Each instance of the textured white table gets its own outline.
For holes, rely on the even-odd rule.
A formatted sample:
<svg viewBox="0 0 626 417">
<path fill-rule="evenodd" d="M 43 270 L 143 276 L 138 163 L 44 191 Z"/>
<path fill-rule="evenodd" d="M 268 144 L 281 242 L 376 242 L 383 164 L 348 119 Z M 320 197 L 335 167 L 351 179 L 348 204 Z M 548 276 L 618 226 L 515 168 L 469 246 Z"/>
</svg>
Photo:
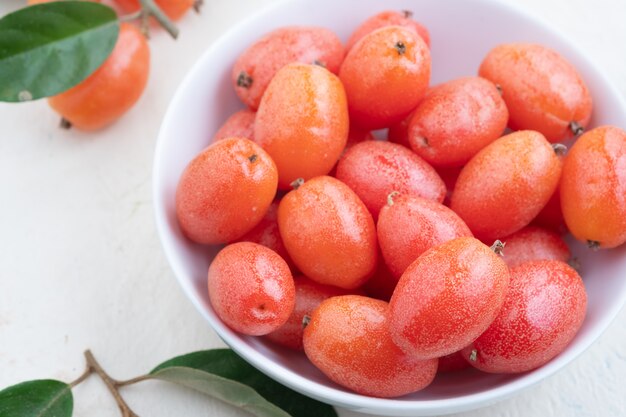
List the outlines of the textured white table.
<svg viewBox="0 0 626 417">
<path fill-rule="evenodd" d="M 142 374 L 164 359 L 191 351 L 224 345 L 184 297 L 169 268 L 158 241 L 152 215 L 151 188 L 151 164 L 159 123 L 177 86 L 202 51 L 226 29 L 272 1 L 248 0 L 207 0 L 201 16 L 190 14 L 180 24 L 182 35 L 175 43 L 163 33 L 154 34 L 152 41 L 152 72 L 146 92 L 136 107 L 113 127 L 91 135 L 57 129 L 58 118 L 44 102 L 16 105 L 0 104 L 0 349 L 0 388 L 28 379 L 55 378 L 70 381 L 84 370 L 83 350 L 91 348 L 107 371 L 121 379 Z M 514 398 L 462 416 L 626 416 L 626 309 L 592 348 L 563 371 Z M 528 10 L 549 20 L 600 64 L 626 97 L 626 0 L 529 0 L 521 2 Z M 244 412 L 198 394 L 162 383 L 148 382 L 126 388 L 123 393 L 132 407 L 141 416 L 246 416 Z M 75 416 L 106 417 L 118 415 L 118 410 L 102 383 L 93 377 L 75 389 Z M 25 0 L 3 0 L 0 4 L 0 16 L 23 5 Z M 342 416 L 359 416 L 353 412 L 338 410 Z"/>
</svg>

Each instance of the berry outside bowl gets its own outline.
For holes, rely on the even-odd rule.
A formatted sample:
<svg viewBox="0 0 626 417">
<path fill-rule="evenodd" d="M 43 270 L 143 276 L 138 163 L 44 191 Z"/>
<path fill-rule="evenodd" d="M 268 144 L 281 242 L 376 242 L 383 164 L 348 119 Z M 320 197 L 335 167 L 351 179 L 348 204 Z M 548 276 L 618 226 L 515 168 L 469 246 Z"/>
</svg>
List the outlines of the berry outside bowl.
<svg viewBox="0 0 626 417">
<path fill-rule="evenodd" d="M 206 283 L 208 267 L 217 250 L 190 243 L 182 234 L 175 218 L 175 193 L 178 180 L 187 163 L 210 143 L 212 135 L 229 115 L 242 107 L 231 86 L 230 77 L 231 68 L 238 55 L 261 35 L 277 27 L 289 25 L 317 25 L 332 29 L 345 41 L 353 29 L 368 16 L 385 9 L 412 10 L 416 19 L 428 27 L 432 41 L 432 84 L 463 76 L 476 74 L 482 58 L 496 44 L 515 41 L 538 42 L 559 51 L 579 70 L 593 94 L 594 110 L 591 126 L 611 124 L 626 128 L 626 105 L 599 69 L 563 36 L 555 32 L 549 25 L 526 13 L 496 0 L 390 0 L 383 2 L 375 0 L 345 1 L 328 0 L 292 1 L 277 2 L 234 27 L 212 44 L 189 72 L 172 101 L 162 124 L 154 161 L 154 198 L 157 227 L 168 260 L 186 295 L 224 341 L 247 361 L 274 379 L 304 394 L 330 404 L 365 413 L 395 416 L 423 416 L 444 414 L 479 408 L 509 397 L 547 377 L 565 366 L 591 345 L 607 327 L 626 301 L 626 248 L 592 253 L 578 243 L 571 247 L 583 266 L 581 271 L 588 293 L 588 313 L 581 330 L 564 352 L 539 369 L 519 375 L 493 375 L 470 371 L 455 375 L 438 376 L 434 383 L 423 391 L 395 399 L 380 399 L 354 394 L 329 381 L 309 363 L 303 354 L 278 347 L 260 338 L 239 335 L 225 326 L 216 316 L 209 303 Z"/>
</svg>

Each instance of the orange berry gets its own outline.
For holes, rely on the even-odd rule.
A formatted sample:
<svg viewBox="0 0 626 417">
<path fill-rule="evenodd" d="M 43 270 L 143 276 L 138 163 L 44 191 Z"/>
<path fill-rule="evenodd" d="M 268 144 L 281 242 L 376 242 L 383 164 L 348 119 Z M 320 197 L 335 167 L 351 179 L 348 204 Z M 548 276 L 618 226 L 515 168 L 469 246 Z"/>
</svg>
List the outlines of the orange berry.
<svg viewBox="0 0 626 417">
<path fill-rule="evenodd" d="M 241 237 L 259 223 L 266 213 L 275 195 L 278 178 L 275 165 L 267 153 L 252 141 L 244 138 L 229 138 L 214 143 L 204 150 L 190 162 L 181 176 L 176 193 L 176 213 L 180 227 L 186 236 L 197 243 L 214 244 L 232 241 Z"/>
<path fill-rule="evenodd" d="M 112 123 L 129 110 L 137 101 L 143 92 L 147 82 L 150 62 L 150 51 L 145 37 L 135 26 L 125 23 L 121 23 L 118 40 L 111 54 L 99 68 L 81 83 L 62 93 L 48 99 L 49 105 L 75 127 L 81 130 L 91 131 L 100 129 Z"/>
<path fill-rule="evenodd" d="M 377 225 L 378 241 L 386 264 L 395 277 L 400 277 L 409 265 L 427 250 L 453 239 L 466 236 L 471 237 L 472 233 L 460 217 L 447 207 L 441 204 L 421 198 L 402 194 L 396 195 L 391 194 L 387 205 L 382 208 Z"/>
<path fill-rule="evenodd" d="M 428 30 L 424 26 L 412 19 L 412 12 L 406 10 L 401 12 L 388 10 L 384 11 L 372 16 L 366 20 L 353 32 L 346 45 L 346 50 L 350 50 L 359 40 L 368 34 L 378 29 L 388 26 L 401 26 L 413 31 L 420 36 L 427 46 L 430 46 L 430 38 Z"/>
<path fill-rule="evenodd" d="M 463 165 L 480 150 L 501 136 L 507 126 L 508 114 L 506 106 L 494 84 L 484 78 L 476 77 L 464 77 L 431 88 L 413 113 L 408 129 L 408 137 L 411 149 L 434 166 L 450 167 Z"/>
<path fill-rule="evenodd" d="M 335 34 L 327 29 L 319 27 L 293 26 L 277 29 L 265 35 L 245 50 L 237 60 L 232 71 L 232 82 L 239 98 L 252 109 L 258 108 L 265 91 L 270 82 L 281 68 L 291 63 L 315 64 L 326 68 L 331 72 L 337 74 L 344 57 L 345 51 L 341 42 Z"/>
<path fill-rule="evenodd" d="M 241 242 L 228 245 L 218 253 L 210 265 L 208 273 L 208 290 L 210 302 L 218 317 L 231 328 L 243 334 L 258 336 L 268 334 L 283 325 L 288 319 L 295 305 L 295 289 L 292 276 L 287 265 L 281 257 L 271 250 L 261 245 L 249 242 Z"/>
<path fill-rule="evenodd" d="M 504 301 L 509 281 L 508 268 L 502 259 L 489 248 L 476 239 L 469 237 L 460 237 L 428 250 L 410 265 L 401 277 L 390 301 L 389 310 L 389 326 L 391 335 L 395 343 L 407 354 L 420 359 L 437 358 L 460 350 L 478 337 L 491 323 L 497 315 Z"/>
<path fill-rule="evenodd" d="M 311 362 L 333 381 L 360 394 L 378 397 L 396 397 L 423 389 L 431 383 L 436 373 L 438 359 L 416 360 L 405 354 L 394 344 L 389 334 L 387 323 L 388 304 L 386 302 L 356 295 L 347 295 L 327 299 L 314 311 L 309 322 L 304 331 L 304 350 Z"/>
<path fill-rule="evenodd" d="M 344 86 L 348 99 L 351 122 L 370 130 L 388 127 L 403 120 L 417 105 L 427 89 L 430 77 L 430 54 L 428 48 L 421 38 L 412 31 L 398 26 L 388 26 L 370 33 L 357 42 L 347 55 L 340 69 L 339 76 Z"/>
<path fill-rule="evenodd" d="M 626 242 L 626 132 L 616 127 L 604 126 L 586 132 L 576 141 L 565 159 L 560 189 L 561 204 L 566 223 L 573 236 L 595 248 L 613 248 Z"/>
<path fill-rule="evenodd" d="M 337 77 L 320 66 L 301 64 L 289 64 L 281 69 L 272 80 L 263 97 L 255 121 L 255 139 L 271 156 L 278 168 L 280 189 L 289 189 L 292 182 L 299 178 L 308 179 L 329 173 L 339 158 L 346 144 L 349 126 L 347 106 L 344 89 Z"/>
<path fill-rule="evenodd" d="M 500 87 L 510 115 L 509 127 L 514 130 L 532 129 L 540 132 L 551 142 L 559 142 L 576 134 L 588 125 L 592 110 L 592 99 L 589 91 L 577 70 L 563 57 L 555 51 L 542 45 L 523 43 L 511 43 L 497 46 L 488 53 L 480 66 L 479 75 L 491 81 Z"/>
<path fill-rule="evenodd" d="M 353 290 L 363 284 L 374 272 L 377 260 L 377 247 L 375 226 L 371 215 L 355 193 L 346 185 L 333 177 L 324 176 L 311 179 L 283 197 L 279 205 L 278 216 L 279 229 L 286 248 L 297 267 L 309 278 L 320 283 Z"/>
<path fill-rule="evenodd" d="M 483 149 L 470 160 L 461 171 L 451 198 L 451 207 L 465 222 L 477 238 L 486 241 L 503 238 L 528 225 L 547 203 L 557 187 L 561 171 L 561 162 L 555 151 L 540 133 L 532 131 L 518 131 L 500 138 Z"/>
<path fill-rule="evenodd" d="M 500 312 L 488 329 L 462 351 L 465 358 L 473 366 L 485 372 L 500 373 L 518 373 L 532 370 L 546 363 L 565 349 L 580 328 L 586 314 L 587 296 L 583 282 L 576 271 L 563 262 L 552 260 L 527 262 L 511 269 L 511 279 L 508 294 Z"/>
<path fill-rule="evenodd" d="M 215 141 L 231 137 L 239 137 L 248 139 L 254 141 L 254 125 L 256 114 L 257 113 L 248 109 L 244 109 L 236 112 L 230 116 L 218 130 L 213 137 L 213 141 Z"/>
<path fill-rule="evenodd" d="M 439 202 L 443 201 L 446 192 L 445 185 L 434 169 L 422 159 L 408 149 L 400 145 L 384 141 L 365 141 L 351 147 L 340 160 L 337 166 L 336 177 L 347 185 L 356 193 L 377 220 L 381 208 L 387 203 L 387 198 L 390 193 L 395 191 L 405 194 L 413 195 Z"/>
</svg>

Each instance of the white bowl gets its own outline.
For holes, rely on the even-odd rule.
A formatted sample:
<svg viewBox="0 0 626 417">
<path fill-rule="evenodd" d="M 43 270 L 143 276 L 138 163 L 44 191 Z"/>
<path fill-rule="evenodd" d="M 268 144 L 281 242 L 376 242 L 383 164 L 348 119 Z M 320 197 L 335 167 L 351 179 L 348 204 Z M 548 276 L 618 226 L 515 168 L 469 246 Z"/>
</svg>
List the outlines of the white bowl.
<svg viewBox="0 0 626 417">
<path fill-rule="evenodd" d="M 561 369 L 593 343 L 609 324 L 626 300 L 626 248 L 593 253 L 577 243 L 572 246 L 583 266 L 582 273 L 588 293 L 588 313 L 580 332 L 564 352 L 549 363 L 534 371 L 518 375 L 493 375 L 472 371 L 437 378 L 433 384 L 423 391 L 396 399 L 380 399 L 354 394 L 329 381 L 307 361 L 304 355 L 267 343 L 261 338 L 242 336 L 227 328 L 216 316 L 209 303 L 206 282 L 208 266 L 215 252 L 191 243 L 182 236 L 175 217 L 175 192 L 179 176 L 189 161 L 208 144 L 213 133 L 231 113 L 242 107 L 231 86 L 230 71 L 237 56 L 259 36 L 277 27 L 294 24 L 323 26 L 332 29 L 345 41 L 353 29 L 368 16 L 385 9 L 412 10 L 416 19 L 428 27 L 432 38 L 433 84 L 467 75 L 475 75 L 482 58 L 497 43 L 517 41 L 537 42 L 556 49 L 578 68 L 591 90 L 595 105 L 592 126 L 612 124 L 626 128 L 626 105 L 599 69 L 569 42 L 545 23 L 511 6 L 492 0 L 386 0 L 357 0 L 280 1 L 234 27 L 209 47 L 184 80 L 171 103 L 161 128 L 154 163 L 154 200 L 158 230 L 168 259 L 185 293 L 213 328 L 228 345 L 254 366 L 273 378 L 297 391 L 327 403 L 366 413 L 399 416 L 423 416 L 457 412 L 487 405 L 512 395 Z"/>
</svg>

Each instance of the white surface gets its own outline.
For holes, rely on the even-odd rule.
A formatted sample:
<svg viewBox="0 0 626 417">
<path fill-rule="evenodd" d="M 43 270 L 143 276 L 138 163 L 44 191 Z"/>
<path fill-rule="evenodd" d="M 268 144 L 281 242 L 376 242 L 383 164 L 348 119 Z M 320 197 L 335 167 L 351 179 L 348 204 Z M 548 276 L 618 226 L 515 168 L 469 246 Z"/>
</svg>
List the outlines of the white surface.
<svg viewBox="0 0 626 417">
<path fill-rule="evenodd" d="M 588 297 L 587 316 L 579 332 L 563 353 L 543 367 L 522 375 L 505 376 L 477 372 L 437 378 L 427 389 L 398 399 L 381 399 L 358 395 L 329 381 L 300 353 L 281 348 L 260 338 L 243 336 L 226 327 L 211 308 L 206 288 L 206 272 L 211 258 L 205 246 L 195 245 L 183 236 L 176 220 L 174 204 L 178 179 L 190 160 L 207 146 L 208 140 L 227 116 L 242 105 L 229 85 L 233 65 L 242 50 L 235 45 L 249 45 L 262 33 L 290 24 L 321 25 L 333 30 L 342 39 L 348 39 L 354 25 L 382 9 L 378 0 L 359 0 L 359 10 L 354 10 L 351 2 L 337 3 L 333 0 L 317 0 L 313 2 L 282 1 L 234 28 L 213 44 L 190 71 L 175 95 L 164 119 L 158 141 L 153 169 L 154 195 L 158 231 L 164 242 L 165 252 L 185 292 L 224 341 L 252 364 L 286 385 L 319 400 L 360 412 L 399 416 L 426 416 L 471 410 L 511 396 L 559 370 L 586 349 L 610 323 L 626 300 L 626 250 L 593 253 L 580 243 L 573 248 L 582 265 Z M 550 24 L 543 24 L 515 9 L 492 0 L 422 0 L 418 3 L 410 0 L 387 0 L 384 6 L 398 10 L 411 9 L 429 29 L 432 41 L 433 84 L 475 73 L 482 59 L 491 48 L 503 42 L 539 42 L 560 52 L 577 68 L 591 91 L 595 108 L 592 124 L 626 126 L 626 104 L 598 71 L 568 40 L 555 34 Z M 329 16 L 325 9 L 334 7 L 335 15 Z"/>
<path fill-rule="evenodd" d="M 0 388 L 32 377 L 72 380 L 83 371 L 82 350 L 91 348 L 104 366 L 115 377 L 124 378 L 143 373 L 162 360 L 181 353 L 223 345 L 183 295 L 175 281 L 158 242 L 152 213 L 151 188 L 152 155 L 160 121 L 181 78 L 209 44 L 230 26 L 271 1 L 236 1 L 208 0 L 202 16 L 189 15 L 181 22 L 182 36 L 175 44 L 163 34 L 155 34 L 151 42 L 153 70 L 146 94 L 135 108 L 114 126 L 95 135 L 61 131 L 56 128 L 57 119 L 44 102 L 19 105 L 0 105 L 0 214 Z M 626 348 L 622 340 L 626 329 L 626 313 L 624 309 L 606 333 L 583 355 L 558 374 L 514 398 L 462 416 L 535 415 L 617 416 L 626 413 Z M 526 8 L 552 22 L 602 67 L 626 96 L 626 63 L 624 59 L 626 2 L 622 1 L 532 1 L 523 2 Z M 138 414 L 144 416 L 247 415 L 219 402 L 163 384 L 149 382 L 124 389 L 125 396 Z M 118 412 L 107 391 L 94 377 L 75 390 L 76 416 L 114 416 Z M 5 0 L 0 4 L 0 15 L 21 5 L 21 1 Z M 354 416 L 358 414 L 340 410 L 341 416 Z"/>
</svg>

